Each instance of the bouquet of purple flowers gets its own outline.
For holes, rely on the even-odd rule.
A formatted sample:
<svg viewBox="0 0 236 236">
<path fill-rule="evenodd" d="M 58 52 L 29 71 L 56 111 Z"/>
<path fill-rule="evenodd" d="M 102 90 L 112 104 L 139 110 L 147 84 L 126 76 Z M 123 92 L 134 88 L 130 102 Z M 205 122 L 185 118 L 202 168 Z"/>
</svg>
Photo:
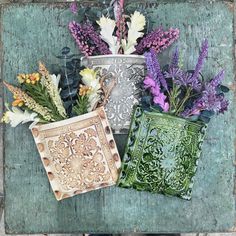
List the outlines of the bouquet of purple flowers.
<svg viewBox="0 0 236 236">
<path fill-rule="evenodd" d="M 174 52 L 170 64 L 166 67 L 167 69 L 162 70 L 155 51 L 151 49 L 150 52 L 146 52 L 145 54 L 147 69 L 147 76 L 143 82 L 144 92 L 142 98 L 142 105 L 147 108 L 156 109 L 160 112 L 168 113 L 177 116 L 195 121 L 199 120 L 207 123 L 210 121 L 210 117 L 215 114 L 223 113 L 227 110 L 229 103 L 224 94 L 230 90 L 225 86 L 221 85 L 221 83 L 224 78 L 224 70 L 220 71 L 212 80 L 205 81 L 201 72 L 203 65 L 208 53 L 208 42 L 206 39 L 202 44 L 201 51 L 196 66 L 194 70 L 185 71 L 180 65 L 179 60 L 179 52 L 177 47 Z"/>
<path fill-rule="evenodd" d="M 85 56 L 89 56 L 113 54 L 124 54 L 128 55 L 133 54 L 142 55 L 151 48 L 158 53 L 170 46 L 179 36 L 179 30 L 172 28 L 165 30 L 161 27 L 159 27 L 151 31 L 147 30 L 147 20 L 144 14 L 136 10 L 133 14 L 129 15 L 125 14 L 124 7 L 124 0 L 111 1 L 111 7 L 114 9 L 112 14 L 114 19 L 108 14 L 103 14 L 103 11 L 99 12 L 102 16 L 96 19 L 83 19 L 78 22 L 73 21 L 69 23 L 69 29 L 80 50 Z M 78 14 L 78 19 L 82 15 L 86 15 L 85 12 L 79 12 L 76 0 L 71 5 L 71 10 L 74 14 Z"/>
</svg>

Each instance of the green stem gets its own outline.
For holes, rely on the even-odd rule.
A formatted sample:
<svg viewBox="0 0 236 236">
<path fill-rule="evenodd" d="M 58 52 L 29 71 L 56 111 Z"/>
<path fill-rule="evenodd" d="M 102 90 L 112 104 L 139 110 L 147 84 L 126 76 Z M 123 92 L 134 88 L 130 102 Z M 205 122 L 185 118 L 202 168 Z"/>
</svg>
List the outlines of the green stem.
<svg viewBox="0 0 236 236">
<path fill-rule="evenodd" d="M 179 114 L 182 110 L 187 100 L 189 99 L 191 92 L 192 89 L 189 87 L 188 86 L 186 93 L 186 94 L 183 100 L 182 101 L 182 102 L 175 113 L 176 116 L 179 115 Z"/>
<path fill-rule="evenodd" d="M 176 109 L 178 104 L 176 100 L 176 99 L 178 96 L 179 89 L 178 86 L 177 87 L 174 83 L 173 86 L 173 88 L 170 94 L 168 91 L 168 93 L 170 100 L 170 110 L 169 108 L 170 112 L 172 110 L 172 112 L 175 112 Z M 173 110 L 171 109 L 173 108 Z"/>
</svg>

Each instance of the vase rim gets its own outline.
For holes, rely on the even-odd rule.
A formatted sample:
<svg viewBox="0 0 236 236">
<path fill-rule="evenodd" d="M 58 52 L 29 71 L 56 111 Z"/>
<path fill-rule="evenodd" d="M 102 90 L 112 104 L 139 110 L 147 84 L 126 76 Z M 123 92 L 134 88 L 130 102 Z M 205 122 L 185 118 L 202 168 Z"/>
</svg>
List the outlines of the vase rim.
<svg viewBox="0 0 236 236">
<path fill-rule="evenodd" d="M 69 125 L 75 122 L 82 120 L 91 118 L 91 116 L 98 114 L 99 110 L 101 110 L 105 112 L 103 106 L 100 107 L 92 111 L 88 112 L 84 114 L 73 117 L 72 117 L 58 121 L 54 121 L 49 123 L 44 124 L 39 122 L 30 128 L 32 130 L 34 128 L 40 128 L 40 130 L 46 130 L 50 128 L 57 128 L 63 126 Z"/>
<path fill-rule="evenodd" d="M 123 58 L 140 58 L 144 59 L 146 57 L 142 55 L 133 55 L 117 54 L 109 54 L 105 55 L 91 56 L 85 57 L 87 56 L 85 56 L 80 59 L 83 60 L 85 58 L 108 58 L 112 57 Z"/>
<path fill-rule="evenodd" d="M 145 113 L 149 115 L 153 116 L 168 117 L 175 120 L 179 120 L 181 122 L 189 123 L 196 126 L 200 127 L 205 126 L 207 127 L 207 124 L 201 121 L 192 121 L 185 118 L 181 117 L 166 113 L 163 113 L 155 111 L 145 111 L 144 109 L 144 113 Z"/>
</svg>

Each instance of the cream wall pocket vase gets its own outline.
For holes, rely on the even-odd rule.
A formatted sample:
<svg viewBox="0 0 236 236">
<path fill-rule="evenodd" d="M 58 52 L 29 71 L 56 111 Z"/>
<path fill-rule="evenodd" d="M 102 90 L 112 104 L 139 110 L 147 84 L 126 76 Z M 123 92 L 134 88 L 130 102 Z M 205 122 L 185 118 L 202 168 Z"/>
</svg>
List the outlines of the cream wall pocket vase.
<svg viewBox="0 0 236 236">
<path fill-rule="evenodd" d="M 121 164 L 120 159 L 116 145 L 103 107 L 101 107 L 96 110 L 87 114 L 65 120 L 44 125 L 36 125 L 31 130 L 45 169 L 47 173 L 53 191 L 57 200 L 61 200 L 79 194 L 109 186 L 115 185 L 118 177 L 118 171 Z"/>
</svg>

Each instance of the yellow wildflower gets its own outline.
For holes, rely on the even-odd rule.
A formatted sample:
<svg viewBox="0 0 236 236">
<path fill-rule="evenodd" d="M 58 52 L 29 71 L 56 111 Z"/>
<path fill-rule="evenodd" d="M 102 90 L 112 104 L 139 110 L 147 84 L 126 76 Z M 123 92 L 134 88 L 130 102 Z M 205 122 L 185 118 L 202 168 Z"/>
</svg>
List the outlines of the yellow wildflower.
<svg viewBox="0 0 236 236">
<path fill-rule="evenodd" d="M 93 89 L 91 87 L 87 86 L 80 85 L 79 95 L 82 96 L 88 95 L 91 91 Z"/>
<path fill-rule="evenodd" d="M 19 74 L 17 77 L 19 83 L 21 84 L 25 82 L 25 75 L 23 74 Z"/>
<path fill-rule="evenodd" d="M 89 111 L 91 111 L 96 103 L 100 100 L 100 96 L 101 86 L 100 81 L 97 75 L 97 72 L 91 69 L 87 68 L 80 72 L 80 74 L 82 77 L 82 81 L 85 86 L 90 87 L 90 89 L 88 95 L 90 105 L 89 107 Z"/>
<path fill-rule="evenodd" d="M 38 73 L 34 73 L 30 74 L 19 74 L 17 77 L 19 83 L 21 84 L 25 83 L 29 84 L 33 84 L 33 85 L 40 80 L 40 74 Z"/>
<path fill-rule="evenodd" d="M 81 77 L 82 75 L 82 80 L 85 85 L 90 86 L 93 81 L 96 80 L 97 76 L 97 71 L 96 73 L 93 69 L 87 68 L 83 69 L 80 73 Z"/>
<path fill-rule="evenodd" d="M 22 105 L 23 107 L 24 103 L 21 99 L 16 99 L 12 102 L 12 106 L 16 107 L 17 106 L 21 107 Z"/>
<path fill-rule="evenodd" d="M 39 81 L 40 79 L 40 74 L 38 73 L 34 73 L 33 76 L 34 76 L 36 81 Z"/>
</svg>

